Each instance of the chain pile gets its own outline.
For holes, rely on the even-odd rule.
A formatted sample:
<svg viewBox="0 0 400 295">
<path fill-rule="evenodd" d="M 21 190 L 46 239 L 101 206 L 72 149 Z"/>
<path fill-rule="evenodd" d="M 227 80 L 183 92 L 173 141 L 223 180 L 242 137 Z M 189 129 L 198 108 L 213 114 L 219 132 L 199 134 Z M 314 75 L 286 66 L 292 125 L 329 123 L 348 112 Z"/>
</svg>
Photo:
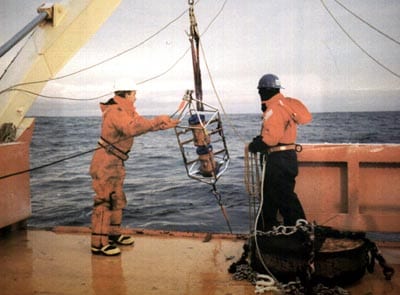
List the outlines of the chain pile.
<svg viewBox="0 0 400 295">
<path fill-rule="evenodd" d="M 253 270 L 249 264 L 241 264 L 236 266 L 236 270 L 232 277 L 233 277 L 234 280 L 242 281 L 240 280 L 246 280 L 255 285 L 257 280 L 257 273 Z"/>
<path fill-rule="evenodd" d="M 285 284 L 278 281 L 271 275 L 260 274 L 253 270 L 248 261 L 249 247 L 245 245 L 243 255 L 237 263 L 232 264 L 229 271 L 233 273 L 232 278 L 235 280 L 246 280 L 255 285 L 255 294 L 262 294 L 265 292 L 274 292 L 274 294 L 306 295 L 312 293 L 310 294 L 331 295 L 349 295 L 350 293 L 344 289 L 338 286 L 330 287 L 320 284 L 313 285 L 311 290 L 307 290 L 300 280 L 292 281 Z M 289 236 L 299 231 L 306 233 L 309 237 L 310 241 L 314 243 L 314 225 L 309 223 L 305 220 L 298 220 L 295 226 L 278 226 L 267 232 L 257 231 L 254 237 L 261 236 L 273 237 L 283 235 Z M 314 269 L 314 250 L 311 250 L 306 270 L 306 279 L 311 280 Z"/>
</svg>

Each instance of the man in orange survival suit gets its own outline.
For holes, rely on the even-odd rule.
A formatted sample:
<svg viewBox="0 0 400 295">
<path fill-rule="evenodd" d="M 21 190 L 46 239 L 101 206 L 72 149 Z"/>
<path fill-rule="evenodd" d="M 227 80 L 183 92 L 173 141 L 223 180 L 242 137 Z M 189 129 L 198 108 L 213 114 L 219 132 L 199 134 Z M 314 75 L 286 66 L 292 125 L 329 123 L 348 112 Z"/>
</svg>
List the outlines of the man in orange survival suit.
<svg viewBox="0 0 400 295">
<path fill-rule="evenodd" d="M 128 160 L 128 154 L 133 144 L 134 137 L 150 131 L 163 130 L 174 127 L 178 124 L 178 120 L 172 119 L 166 115 L 158 116 L 152 119 L 147 119 L 139 115 L 136 111 L 134 104 L 136 100 L 136 84 L 128 79 L 120 79 L 115 82 L 114 89 L 115 96 L 105 103 L 100 104 L 102 112 L 102 127 L 100 139 L 98 143 L 100 148 L 95 151 L 90 168 L 93 188 L 96 194 L 94 198 L 94 205 L 92 215 L 92 228 L 91 249 L 92 253 L 109 256 L 120 254 L 120 249 L 115 245 L 131 245 L 135 242 L 132 237 L 121 234 L 122 209 L 126 206 L 127 201 L 123 189 L 125 174 L 124 161 Z"/>
<path fill-rule="evenodd" d="M 249 145 L 249 150 L 254 153 L 259 152 L 265 154 L 266 166 L 264 178 L 262 214 L 257 225 L 257 229 L 265 231 L 269 230 L 274 226 L 279 225 L 277 218 L 278 210 L 283 218 L 284 225 L 295 225 L 298 219 L 305 219 L 305 214 L 302 206 L 294 190 L 295 186 L 295 179 L 298 173 L 298 167 L 296 151 L 297 147 L 302 147 L 295 144 L 297 135 L 297 124 L 305 124 L 311 121 L 312 117 L 308 110 L 299 100 L 292 98 L 284 97 L 280 92 L 281 87 L 279 78 L 275 75 L 271 74 L 265 74 L 259 81 L 258 87 L 263 114 L 263 121 L 262 125 L 261 136 L 256 136 Z"/>
</svg>

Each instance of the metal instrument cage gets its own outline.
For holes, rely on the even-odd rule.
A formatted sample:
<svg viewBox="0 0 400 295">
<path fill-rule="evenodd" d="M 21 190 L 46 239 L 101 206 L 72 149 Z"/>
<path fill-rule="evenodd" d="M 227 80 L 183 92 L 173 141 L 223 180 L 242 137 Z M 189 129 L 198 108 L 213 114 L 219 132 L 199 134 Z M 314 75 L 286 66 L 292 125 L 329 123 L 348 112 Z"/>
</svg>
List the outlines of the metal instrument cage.
<svg viewBox="0 0 400 295">
<path fill-rule="evenodd" d="M 199 111 L 196 106 L 199 102 L 197 99 L 192 98 L 192 91 L 188 91 L 182 100 L 185 104 L 178 116 L 180 123 L 179 125 L 175 127 L 175 131 L 180 149 L 182 154 L 186 170 L 189 177 L 210 185 L 214 185 L 220 177 L 227 169 L 229 165 L 230 159 L 222 126 L 221 118 L 218 109 L 206 103 L 202 102 L 203 110 Z M 200 161 L 199 156 L 196 152 L 196 147 L 194 144 L 194 140 L 193 130 L 203 130 L 210 138 L 213 149 L 213 155 L 217 166 L 216 173 L 209 177 L 203 176 L 200 172 Z M 188 121 L 193 115 L 197 116 L 200 123 L 199 126 L 191 126 Z M 205 121 L 200 120 L 204 116 Z"/>
</svg>

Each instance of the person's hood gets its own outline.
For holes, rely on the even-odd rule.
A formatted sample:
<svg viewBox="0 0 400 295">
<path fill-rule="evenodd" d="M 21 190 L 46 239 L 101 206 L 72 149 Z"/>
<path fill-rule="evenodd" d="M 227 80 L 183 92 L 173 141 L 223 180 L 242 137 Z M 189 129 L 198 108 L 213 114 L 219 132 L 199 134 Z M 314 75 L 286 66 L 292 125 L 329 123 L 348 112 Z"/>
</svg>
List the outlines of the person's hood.
<svg viewBox="0 0 400 295">
<path fill-rule="evenodd" d="M 106 112 L 108 109 L 113 108 L 120 108 L 128 112 L 134 113 L 136 112 L 136 108 L 134 106 L 130 101 L 118 96 L 115 96 L 109 100 L 105 103 L 100 103 L 100 106 L 102 113 Z"/>
</svg>

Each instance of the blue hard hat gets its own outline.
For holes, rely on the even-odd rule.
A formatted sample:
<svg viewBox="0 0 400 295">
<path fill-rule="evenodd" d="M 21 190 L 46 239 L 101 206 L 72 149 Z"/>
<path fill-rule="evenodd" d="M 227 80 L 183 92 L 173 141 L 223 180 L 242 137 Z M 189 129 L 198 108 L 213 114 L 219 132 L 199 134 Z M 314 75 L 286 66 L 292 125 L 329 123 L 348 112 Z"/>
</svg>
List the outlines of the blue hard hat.
<svg viewBox="0 0 400 295">
<path fill-rule="evenodd" d="M 281 85 L 279 78 L 276 75 L 272 74 L 264 74 L 259 81 L 258 85 L 258 89 L 263 88 L 269 88 L 280 89 L 284 89 Z"/>
</svg>

